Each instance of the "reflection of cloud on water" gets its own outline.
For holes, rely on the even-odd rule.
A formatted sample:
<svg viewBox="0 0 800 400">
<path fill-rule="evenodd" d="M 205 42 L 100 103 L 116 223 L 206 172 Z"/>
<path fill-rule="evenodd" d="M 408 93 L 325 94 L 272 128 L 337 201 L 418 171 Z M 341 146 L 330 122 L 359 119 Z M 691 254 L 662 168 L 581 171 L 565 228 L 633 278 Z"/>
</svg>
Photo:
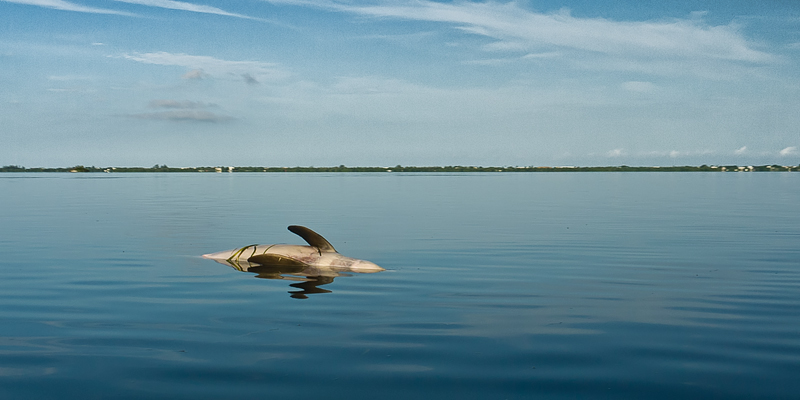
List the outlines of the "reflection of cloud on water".
<svg viewBox="0 0 800 400">
<path fill-rule="evenodd" d="M 643 268 L 637 272 L 631 270 L 629 276 L 610 279 L 597 276 L 576 277 L 559 282 L 551 281 L 545 284 L 521 280 L 518 287 L 513 287 L 513 281 L 504 279 L 506 292 L 499 292 L 493 289 L 482 292 L 478 286 L 471 292 L 440 293 L 432 296 L 424 307 L 470 309 L 458 318 L 446 322 L 455 329 L 442 329 L 443 323 L 411 326 L 399 331 L 404 335 L 427 335 L 496 338 L 516 338 L 523 343 L 532 335 L 554 336 L 567 335 L 603 335 L 620 330 L 622 326 L 637 326 L 643 329 L 671 329 L 677 327 L 687 328 L 724 329 L 741 318 L 742 309 L 751 305 L 725 290 L 709 293 L 709 285 L 712 280 L 746 281 L 735 273 L 727 273 L 714 270 L 672 271 L 655 279 L 647 275 L 652 272 Z M 384 334 L 396 334 L 398 327 L 377 328 Z M 677 293 L 670 288 L 679 281 L 683 291 Z M 514 310 L 515 318 L 508 318 L 508 310 Z"/>
</svg>

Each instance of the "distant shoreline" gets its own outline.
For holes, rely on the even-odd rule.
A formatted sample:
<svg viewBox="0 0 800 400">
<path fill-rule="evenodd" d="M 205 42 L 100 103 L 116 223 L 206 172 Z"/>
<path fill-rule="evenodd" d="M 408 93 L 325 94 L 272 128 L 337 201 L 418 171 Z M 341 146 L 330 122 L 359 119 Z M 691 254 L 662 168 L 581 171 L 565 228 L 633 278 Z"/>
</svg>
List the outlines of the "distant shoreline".
<svg viewBox="0 0 800 400">
<path fill-rule="evenodd" d="M 787 166 L 774 164 L 757 166 L 720 165 L 682 166 L 598 166 L 592 167 L 570 166 L 558 166 L 554 167 L 544 166 L 513 167 L 509 166 L 501 167 L 465 166 L 402 166 L 398 165 L 394 167 L 349 167 L 342 165 L 335 167 L 232 167 L 228 166 L 206 167 L 169 167 L 165 165 L 155 165 L 151 167 L 88 167 L 80 165 L 72 167 L 47 168 L 41 167 L 27 168 L 22 166 L 8 165 L 0 168 L 0 172 L 55 172 L 90 173 L 94 172 L 109 173 L 154 172 L 210 172 L 214 173 L 265 172 L 275 173 L 286 172 L 402 172 L 437 172 L 460 173 L 483 172 L 795 172 L 800 170 L 800 166 Z"/>
</svg>

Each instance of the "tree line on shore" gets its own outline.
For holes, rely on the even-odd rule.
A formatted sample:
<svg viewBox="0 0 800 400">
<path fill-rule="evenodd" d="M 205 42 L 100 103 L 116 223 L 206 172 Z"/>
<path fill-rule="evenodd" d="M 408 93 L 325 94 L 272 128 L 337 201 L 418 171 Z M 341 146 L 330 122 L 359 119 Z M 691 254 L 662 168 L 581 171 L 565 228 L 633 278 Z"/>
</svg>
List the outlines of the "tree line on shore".
<svg viewBox="0 0 800 400">
<path fill-rule="evenodd" d="M 513 166 L 492 167 L 474 166 L 405 166 L 397 165 L 393 167 L 350 167 L 343 165 L 332 167 L 303 167 L 299 166 L 291 167 L 254 167 L 250 166 L 242 167 L 219 166 L 211 167 L 171 167 L 157 164 L 151 167 L 101 167 L 77 165 L 72 167 L 49 168 L 41 167 L 28 168 L 16 165 L 7 165 L 0 168 L 0 172 L 104 172 L 108 173 L 127 172 L 757 172 L 780 171 L 800 171 L 800 166 L 765 165 L 757 166 L 718 165 L 684 166 L 598 166 L 591 167 L 569 166 L 554 167 L 538 166 L 529 166 L 525 167 Z"/>
</svg>

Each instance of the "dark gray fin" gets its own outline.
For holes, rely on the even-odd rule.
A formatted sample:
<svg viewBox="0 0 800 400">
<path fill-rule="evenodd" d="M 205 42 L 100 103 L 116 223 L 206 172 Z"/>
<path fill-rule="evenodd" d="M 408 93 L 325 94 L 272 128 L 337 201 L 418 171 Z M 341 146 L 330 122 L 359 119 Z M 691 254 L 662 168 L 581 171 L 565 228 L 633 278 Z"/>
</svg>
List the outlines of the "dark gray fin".
<svg viewBox="0 0 800 400">
<path fill-rule="evenodd" d="M 310 229 L 302 226 L 293 225 L 288 227 L 288 230 L 300 236 L 310 245 L 318 248 L 320 252 L 337 252 L 331 244 L 323 237 L 317 233 Z"/>
<path fill-rule="evenodd" d="M 280 267 L 291 268 L 297 267 L 298 268 L 304 268 L 309 266 L 307 264 L 284 255 L 274 254 L 258 254 L 252 256 L 247 259 L 248 262 L 258 264 L 264 266 L 280 268 Z"/>
</svg>

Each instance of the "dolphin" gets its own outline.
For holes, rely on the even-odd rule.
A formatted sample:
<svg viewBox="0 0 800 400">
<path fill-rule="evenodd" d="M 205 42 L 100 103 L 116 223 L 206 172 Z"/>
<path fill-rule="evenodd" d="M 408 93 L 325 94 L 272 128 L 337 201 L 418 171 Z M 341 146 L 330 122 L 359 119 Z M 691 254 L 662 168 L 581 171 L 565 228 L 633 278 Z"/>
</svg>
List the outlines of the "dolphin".
<svg viewBox="0 0 800 400">
<path fill-rule="evenodd" d="M 385 270 L 372 262 L 348 257 L 340 255 L 326 239 L 312 230 L 303 226 L 291 225 L 288 230 L 302 237 L 309 245 L 296 245 L 280 244 L 264 245 L 256 244 L 230 250 L 201 255 L 204 259 L 211 259 L 241 271 L 259 273 L 258 277 L 273 279 L 287 279 L 301 281 L 320 281 L 310 277 L 335 277 L 345 275 L 349 272 L 362 273 L 373 273 Z M 284 277 L 289 274 L 295 277 Z"/>
</svg>

